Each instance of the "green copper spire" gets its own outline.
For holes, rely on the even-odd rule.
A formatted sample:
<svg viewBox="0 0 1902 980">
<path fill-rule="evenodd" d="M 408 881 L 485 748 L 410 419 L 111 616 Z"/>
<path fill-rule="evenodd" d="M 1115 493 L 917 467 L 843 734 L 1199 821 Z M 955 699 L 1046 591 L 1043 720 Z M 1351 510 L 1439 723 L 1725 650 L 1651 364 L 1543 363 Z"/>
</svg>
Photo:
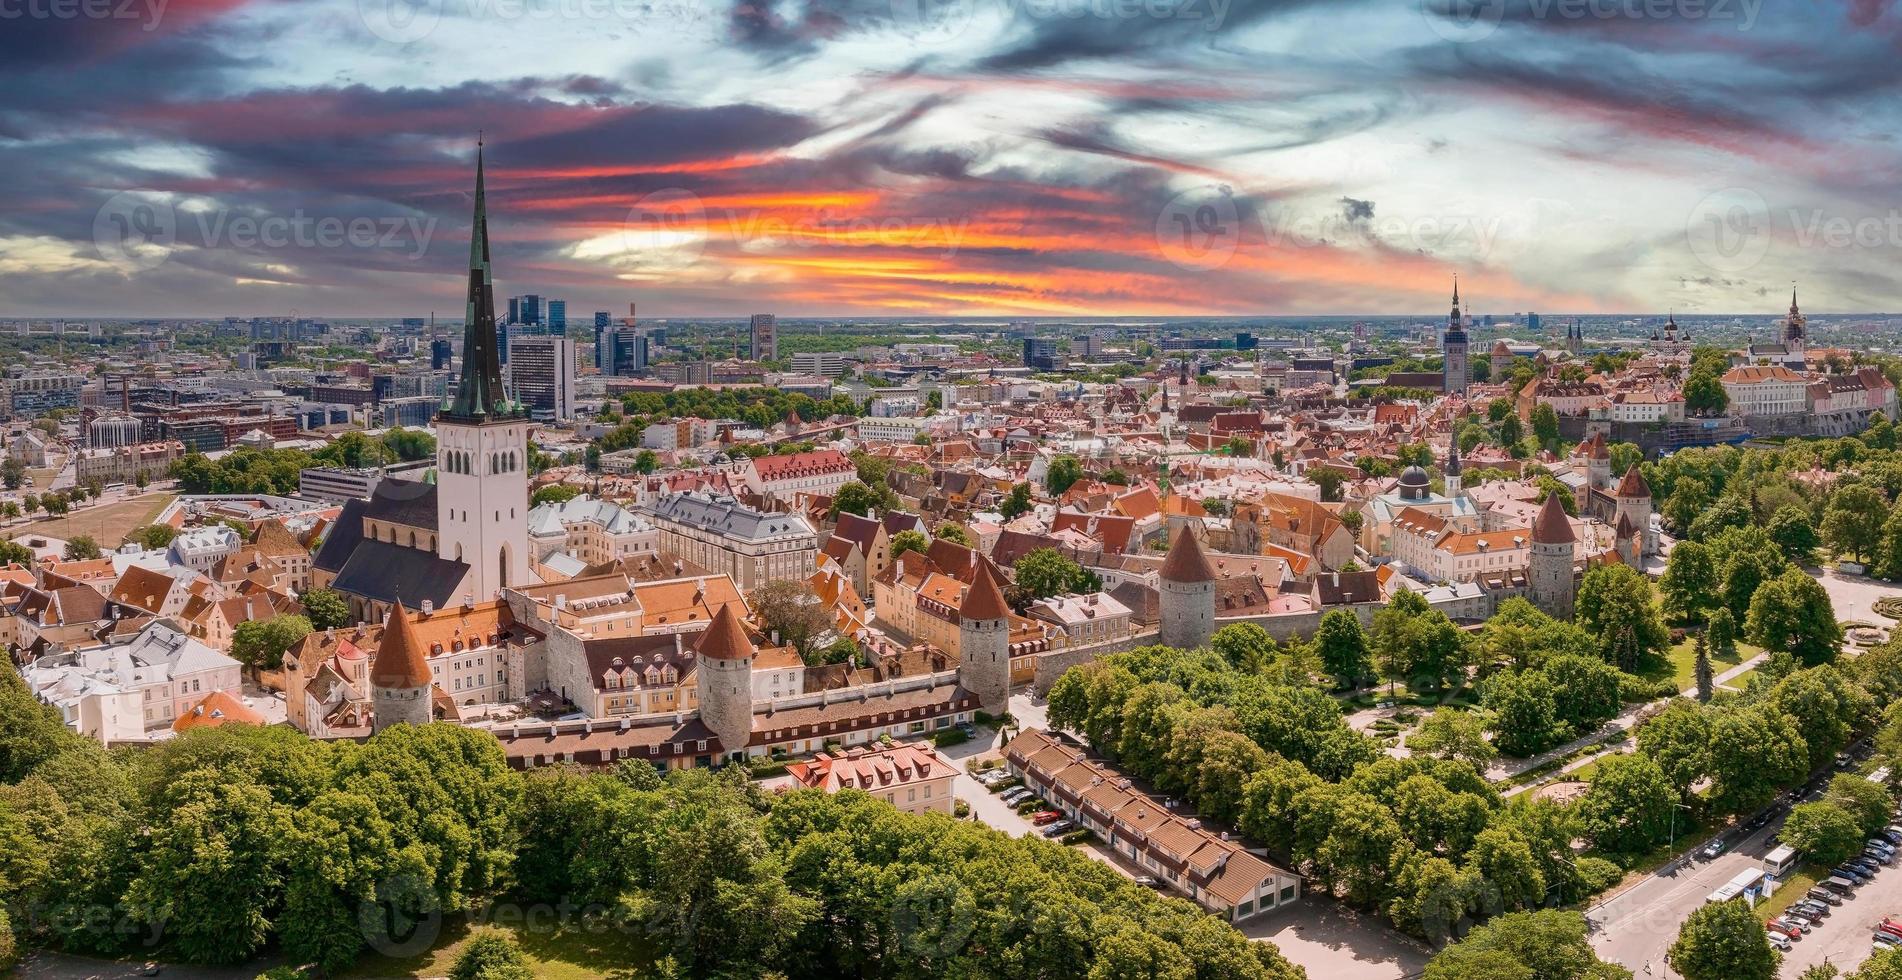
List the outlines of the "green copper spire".
<svg viewBox="0 0 1902 980">
<path fill-rule="evenodd" d="M 443 415 L 457 420 L 477 420 L 507 416 L 510 412 L 502 379 L 498 346 L 491 258 L 488 235 L 482 145 L 479 140 L 464 337 L 460 379 L 455 397 Z"/>
</svg>

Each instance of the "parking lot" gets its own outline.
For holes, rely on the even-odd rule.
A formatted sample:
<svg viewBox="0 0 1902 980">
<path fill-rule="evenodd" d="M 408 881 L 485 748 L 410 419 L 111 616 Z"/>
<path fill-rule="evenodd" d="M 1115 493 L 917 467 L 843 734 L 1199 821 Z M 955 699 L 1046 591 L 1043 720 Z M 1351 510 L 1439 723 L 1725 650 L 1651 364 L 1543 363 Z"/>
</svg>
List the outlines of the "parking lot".
<svg viewBox="0 0 1902 980">
<path fill-rule="evenodd" d="M 1873 953 L 1872 938 L 1877 926 L 1885 917 L 1902 915 L 1902 863 L 1883 868 L 1840 906 L 1834 907 L 1815 930 L 1795 941 L 1784 955 L 1782 973 L 1787 976 L 1796 976 L 1809 967 L 1827 962 L 1846 972 L 1853 970 Z"/>
</svg>

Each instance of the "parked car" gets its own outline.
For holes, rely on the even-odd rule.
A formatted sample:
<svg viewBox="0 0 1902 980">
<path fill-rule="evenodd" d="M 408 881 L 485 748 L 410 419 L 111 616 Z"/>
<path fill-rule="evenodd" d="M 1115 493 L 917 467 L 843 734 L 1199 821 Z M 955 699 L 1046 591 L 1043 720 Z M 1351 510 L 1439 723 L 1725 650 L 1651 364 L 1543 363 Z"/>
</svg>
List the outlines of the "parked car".
<svg viewBox="0 0 1902 980">
<path fill-rule="evenodd" d="M 1699 856 L 1706 860 L 1712 860 L 1722 855 L 1726 850 L 1726 845 L 1722 839 L 1713 839 L 1698 851 Z"/>
<path fill-rule="evenodd" d="M 1807 899 L 1819 901 L 1831 906 L 1842 905 L 1843 897 L 1833 890 L 1820 885 L 1812 888 L 1806 895 Z"/>
<path fill-rule="evenodd" d="M 1030 791 L 1020 786 L 1004 792 L 1000 798 L 1005 804 L 1013 806 L 1020 802 L 1033 796 Z"/>
<path fill-rule="evenodd" d="M 1819 918 L 1791 909 L 1786 909 L 1781 918 L 1785 921 L 1792 922 L 1800 926 L 1807 931 L 1813 931 L 1822 924 Z"/>
<path fill-rule="evenodd" d="M 1831 877 L 1819 883 L 1818 887 L 1829 889 L 1846 900 L 1853 895 L 1856 885 L 1853 881 L 1836 872 L 1832 872 Z"/>
<path fill-rule="evenodd" d="M 1902 926 L 1886 920 L 1877 926 L 1877 931 L 1895 938 L 1899 941 L 1902 941 Z"/>
<path fill-rule="evenodd" d="M 1879 837 L 1872 837 L 1865 841 L 1866 846 L 1875 847 L 1884 850 L 1892 852 L 1896 850 L 1895 846 L 1888 841 Z"/>
<path fill-rule="evenodd" d="M 1801 926 L 1786 918 L 1780 917 L 1765 924 L 1766 928 L 1773 932 L 1779 932 L 1793 939 L 1799 938 L 1805 933 Z"/>
<path fill-rule="evenodd" d="M 1770 812 L 1764 811 L 1753 816 L 1744 824 L 1746 831 L 1754 831 L 1761 828 L 1769 823 L 1772 818 Z"/>
<path fill-rule="evenodd" d="M 1878 865 L 1886 866 L 1894 862 L 1894 853 L 1884 852 L 1874 848 L 1866 848 L 1863 853 L 1863 858 L 1873 861 Z"/>
<path fill-rule="evenodd" d="M 1846 862 L 1847 867 L 1861 871 L 1866 879 L 1874 877 L 1880 870 L 1880 864 L 1871 858 L 1865 856 L 1853 858 Z"/>
<path fill-rule="evenodd" d="M 1872 936 L 1872 944 L 1877 951 L 1902 945 L 1902 939 L 1877 929 Z"/>
<path fill-rule="evenodd" d="M 1844 879 L 1852 887 L 1859 886 L 1867 881 L 1868 876 L 1864 871 L 1844 864 L 1832 870 L 1832 874 L 1835 878 Z"/>
<path fill-rule="evenodd" d="M 1060 819 L 1045 826 L 1042 831 L 1043 836 L 1055 838 L 1075 828 L 1074 824 L 1066 819 Z"/>
<path fill-rule="evenodd" d="M 1160 880 L 1152 876 L 1136 876 L 1133 880 L 1137 885 L 1157 890 L 1161 890 L 1165 887 Z"/>
<path fill-rule="evenodd" d="M 1792 948 L 1792 944 L 1788 937 L 1779 933 L 1774 930 L 1768 930 L 1767 935 L 1770 944 L 1776 949 L 1781 952 L 1789 952 Z"/>
<path fill-rule="evenodd" d="M 1034 825 L 1041 826 L 1052 823 L 1063 818 L 1059 811 L 1051 810 L 1045 810 L 1034 814 L 1029 818 Z"/>
<path fill-rule="evenodd" d="M 1813 919 L 1827 918 L 1831 913 L 1830 907 L 1821 901 L 1810 899 L 1802 899 L 1792 904 L 1790 908 Z"/>
<path fill-rule="evenodd" d="M 1836 769 L 1841 770 L 1847 769 L 1853 764 L 1853 760 L 1848 753 L 1838 753 L 1835 759 L 1834 764 Z"/>
<path fill-rule="evenodd" d="M 956 726 L 959 731 L 968 738 L 975 738 L 977 735 L 977 730 L 975 726 L 968 722 L 963 722 Z"/>
<path fill-rule="evenodd" d="M 1877 837 L 1894 846 L 1902 843 L 1902 830 L 1897 830 L 1893 828 L 1888 828 L 1878 833 Z"/>
</svg>

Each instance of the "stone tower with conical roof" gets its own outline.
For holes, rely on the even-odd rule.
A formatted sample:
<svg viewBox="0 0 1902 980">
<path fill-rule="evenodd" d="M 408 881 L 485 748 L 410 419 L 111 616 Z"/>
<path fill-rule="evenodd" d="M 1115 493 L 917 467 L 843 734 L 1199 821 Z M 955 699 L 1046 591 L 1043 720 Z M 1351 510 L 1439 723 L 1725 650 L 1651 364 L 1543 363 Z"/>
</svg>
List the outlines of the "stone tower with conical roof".
<svg viewBox="0 0 1902 980">
<path fill-rule="evenodd" d="M 433 678 L 427 662 L 427 649 L 417 634 L 407 612 L 398 602 L 391 610 L 369 672 L 370 691 L 373 709 L 373 733 L 398 724 L 426 725 L 433 721 L 432 698 Z"/>
<path fill-rule="evenodd" d="M 702 633 L 695 644 L 697 658 L 699 711 L 702 722 L 719 738 L 725 759 L 743 756 L 750 739 L 753 724 L 752 669 L 757 650 L 734 611 L 736 603 L 727 603 L 721 607 L 707 630 Z"/>
<path fill-rule="evenodd" d="M 1635 463 L 1625 473 L 1615 493 L 1616 509 L 1614 523 L 1629 522 L 1636 539 L 1638 556 L 1648 556 L 1657 553 L 1657 545 L 1651 529 L 1652 499 L 1651 491 Z M 1641 562 L 1628 561 L 1635 568 L 1641 568 Z"/>
<path fill-rule="evenodd" d="M 1610 489 L 1610 460 L 1608 448 L 1603 432 L 1597 432 L 1585 445 L 1585 454 L 1587 458 L 1587 467 L 1589 489 L 1604 490 Z"/>
<path fill-rule="evenodd" d="M 960 683 L 977 696 L 983 710 L 992 714 L 1000 714 L 1007 710 L 1010 688 L 1009 611 L 1000 587 L 986 559 L 978 558 L 976 579 L 966 591 L 959 608 L 960 626 Z"/>
<path fill-rule="evenodd" d="M 1173 541 L 1160 571 L 1160 641 L 1162 645 L 1186 649 L 1198 648 L 1207 644 L 1213 632 L 1216 608 L 1216 574 L 1191 530 L 1186 524 Z"/>
<path fill-rule="evenodd" d="M 1573 614 L 1575 586 L 1573 573 L 1576 536 L 1558 495 L 1549 494 L 1532 523 L 1528 570 L 1529 598 L 1540 610 L 1557 619 L 1570 620 Z"/>
</svg>

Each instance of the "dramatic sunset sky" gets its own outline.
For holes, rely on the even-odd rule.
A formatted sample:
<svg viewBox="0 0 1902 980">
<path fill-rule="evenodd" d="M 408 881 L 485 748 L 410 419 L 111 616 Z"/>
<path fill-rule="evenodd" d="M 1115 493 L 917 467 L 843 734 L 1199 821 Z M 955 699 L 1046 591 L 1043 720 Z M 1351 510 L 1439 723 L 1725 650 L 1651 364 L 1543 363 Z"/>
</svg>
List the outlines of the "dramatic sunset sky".
<svg viewBox="0 0 1902 980">
<path fill-rule="evenodd" d="M 460 315 L 477 129 L 485 131 L 498 290 L 566 297 L 572 320 L 639 302 L 642 315 L 958 315 L 1421 313 L 1442 311 L 1453 272 L 1480 313 L 1647 311 L 1775 313 L 1797 279 L 1809 312 L 1902 309 L 1902 13 L 1882 0 L 1361 0 L 120 0 L 108 19 L 43 16 L 45 0 L 0 3 L 0 315 Z M 348 240 L 269 232 L 295 218 L 374 231 Z"/>
</svg>

